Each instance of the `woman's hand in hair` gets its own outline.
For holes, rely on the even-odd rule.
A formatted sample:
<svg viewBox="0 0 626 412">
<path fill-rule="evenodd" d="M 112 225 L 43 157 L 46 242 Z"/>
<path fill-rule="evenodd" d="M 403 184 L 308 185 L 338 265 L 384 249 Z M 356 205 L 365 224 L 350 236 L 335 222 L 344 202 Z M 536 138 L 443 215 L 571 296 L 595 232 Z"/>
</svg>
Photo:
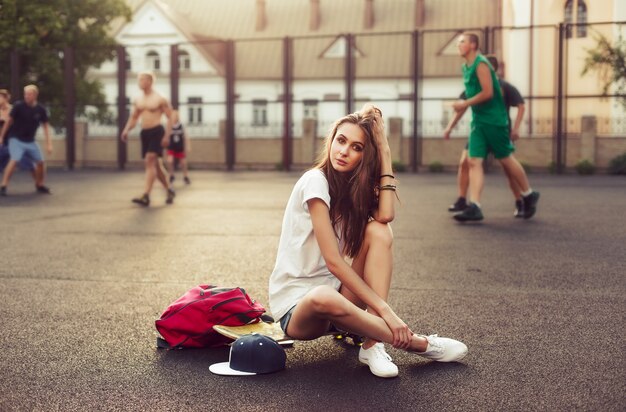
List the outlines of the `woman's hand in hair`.
<svg viewBox="0 0 626 412">
<path fill-rule="evenodd" d="M 372 122 L 372 132 L 375 142 L 379 148 L 385 150 L 389 149 L 389 145 L 385 129 L 385 126 L 381 111 L 375 107 L 371 107 L 374 115 Z"/>
<path fill-rule="evenodd" d="M 393 340 L 392 344 L 395 348 L 402 349 L 408 349 L 410 346 L 413 334 L 409 327 L 397 316 L 389 306 L 386 306 L 379 314 L 387 324 L 393 334 Z"/>
</svg>

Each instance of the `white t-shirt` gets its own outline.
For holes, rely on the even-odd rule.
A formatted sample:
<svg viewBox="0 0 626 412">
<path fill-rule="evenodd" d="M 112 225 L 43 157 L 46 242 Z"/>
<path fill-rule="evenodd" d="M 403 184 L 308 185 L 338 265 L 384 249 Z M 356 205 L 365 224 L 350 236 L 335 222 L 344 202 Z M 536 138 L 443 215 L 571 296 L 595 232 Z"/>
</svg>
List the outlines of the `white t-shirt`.
<svg viewBox="0 0 626 412">
<path fill-rule="evenodd" d="M 313 288 L 322 285 L 328 285 L 338 290 L 342 284 L 328 269 L 314 234 L 307 201 L 316 198 L 322 199 L 330 209 L 330 199 L 328 182 L 322 171 L 318 169 L 312 169 L 303 174 L 294 187 L 285 210 L 275 267 L 271 275 L 269 283 L 269 303 L 272 314 L 276 320 L 281 318 Z"/>
</svg>

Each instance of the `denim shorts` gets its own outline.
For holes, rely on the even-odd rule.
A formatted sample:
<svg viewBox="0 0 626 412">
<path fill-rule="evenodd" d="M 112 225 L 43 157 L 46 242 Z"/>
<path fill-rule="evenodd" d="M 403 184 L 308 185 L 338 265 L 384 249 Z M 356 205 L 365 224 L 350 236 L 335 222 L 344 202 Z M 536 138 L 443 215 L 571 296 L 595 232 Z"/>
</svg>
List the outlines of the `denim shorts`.
<svg viewBox="0 0 626 412">
<path fill-rule="evenodd" d="M 17 161 L 19 162 L 26 155 L 35 162 L 42 162 L 44 159 L 38 144 L 35 142 L 24 142 L 15 137 L 11 137 L 8 144 L 11 160 Z"/>
<path fill-rule="evenodd" d="M 5 169 L 10 159 L 9 148 L 5 145 L 0 145 L 0 173 Z M 28 156 L 24 155 L 18 163 L 19 167 L 23 170 L 28 171 L 34 170 L 35 166 L 35 162 Z"/>
<path fill-rule="evenodd" d="M 286 314 L 281 317 L 279 321 L 281 329 L 285 332 L 285 334 L 292 316 L 294 310 L 296 306 L 295 304 Z"/>
<path fill-rule="evenodd" d="M 292 316 L 295 309 L 297 305 L 294 305 L 286 314 L 281 317 L 279 321 L 281 329 L 282 329 L 285 334 L 287 334 L 287 329 Z M 339 333 L 340 331 L 334 324 L 330 323 L 328 328 L 328 332 L 332 332 L 336 331 Z"/>
</svg>

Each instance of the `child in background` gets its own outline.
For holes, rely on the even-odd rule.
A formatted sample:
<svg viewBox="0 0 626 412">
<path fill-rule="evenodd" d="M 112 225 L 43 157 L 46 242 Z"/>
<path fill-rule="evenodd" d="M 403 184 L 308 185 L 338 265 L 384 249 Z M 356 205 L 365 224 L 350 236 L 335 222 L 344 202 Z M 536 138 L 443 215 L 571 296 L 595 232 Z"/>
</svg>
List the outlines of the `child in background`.
<svg viewBox="0 0 626 412">
<path fill-rule="evenodd" d="M 169 180 L 170 184 L 174 182 L 175 178 L 175 161 L 178 160 L 183 170 L 184 181 L 187 185 L 191 183 L 188 174 L 188 169 L 186 155 L 191 147 L 189 140 L 179 119 L 179 114 L 177 110 L 172 110 L 172 119 L 173 125 L 171 134 L 170 143 L 167 149 L 167 162 L 169 174 L 170 175 Z"/>
</svg>

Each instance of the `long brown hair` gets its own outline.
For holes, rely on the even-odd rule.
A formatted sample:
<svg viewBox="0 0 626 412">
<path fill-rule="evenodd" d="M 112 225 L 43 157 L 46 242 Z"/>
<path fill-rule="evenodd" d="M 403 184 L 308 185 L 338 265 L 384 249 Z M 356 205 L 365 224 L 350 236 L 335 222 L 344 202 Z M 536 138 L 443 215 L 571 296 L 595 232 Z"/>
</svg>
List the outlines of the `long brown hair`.
<svg viewBox="0 0 626 412">
<path fill-rule="evenodd" d="M 382 115 L 379 109 L 371 105 L 367 105 L 361 110 L 338 119 L 334 124 L 326 138 L 324 148 L 315 167 L 324 173 L 329 183 L 330 205 L 330 217 L 335 230 L 340 230 L 339 234 L 344 244 L 343 253 L 351 257 L 355 257 L 361 249 L 367 223 L 377 206 L 378 201 L 375 191 L 381 169 L 379 153 L 374 134 L 377 130 L 375 122 L 382 122 Z M 332 143 L 339 127 L 345 123 L 351 123 L 360 127 L 365 136 L 363 155 L 359 164 L 350 172 L 342 173 L 335 170 L 332 166 L 330 159 Z"/>
</svg>

